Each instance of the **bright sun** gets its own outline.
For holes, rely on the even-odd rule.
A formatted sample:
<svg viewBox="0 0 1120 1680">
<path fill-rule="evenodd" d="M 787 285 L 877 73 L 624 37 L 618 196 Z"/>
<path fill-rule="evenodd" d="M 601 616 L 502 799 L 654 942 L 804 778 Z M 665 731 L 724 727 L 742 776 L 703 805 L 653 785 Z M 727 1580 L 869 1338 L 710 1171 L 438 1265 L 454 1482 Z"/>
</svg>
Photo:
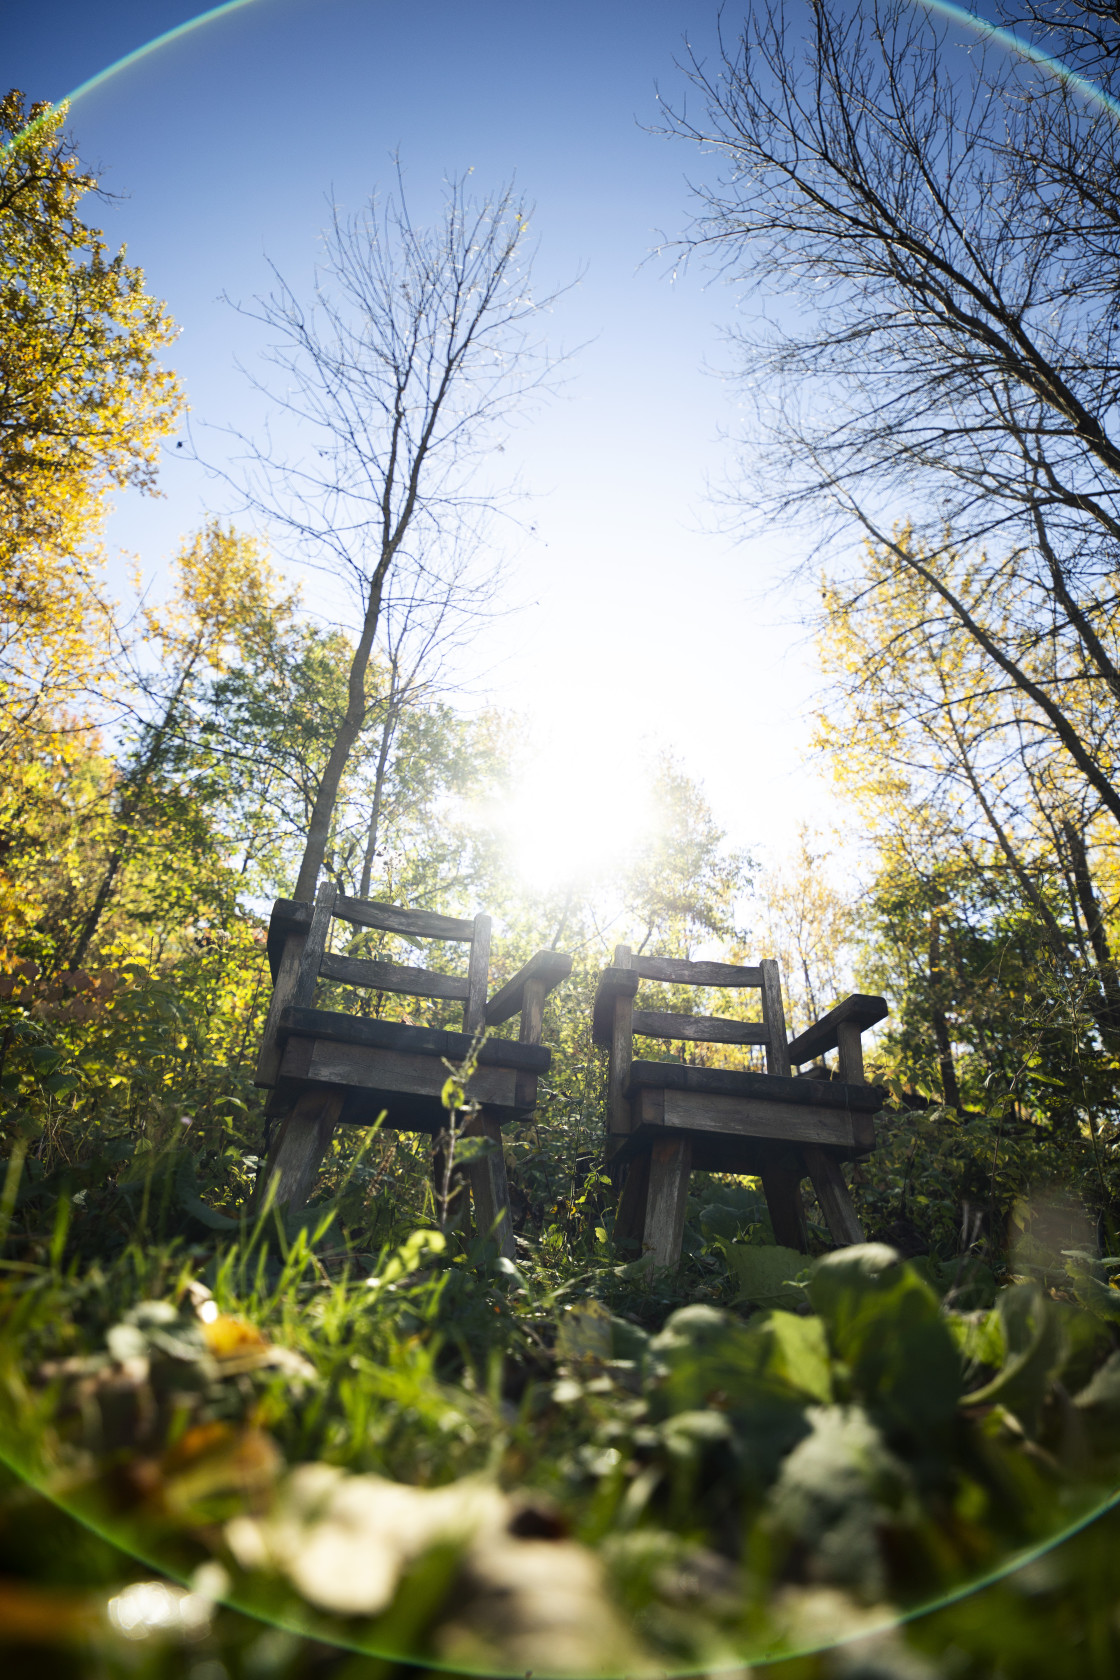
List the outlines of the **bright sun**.
<svg viewBox="0 0 1120 1680">
<path fill-rule="evenodd" d="M 514 867 L 528 886 L 541 892 L 589 884 L 636 849 L 648 833 L 653 816 L 647 767 L 636 761 L 621 764 L 603 748 L 577 741 L 566 749 L 554 744 L 547 752 L 538 753 L 498 816 L 507 835 Z"/>
</svg>

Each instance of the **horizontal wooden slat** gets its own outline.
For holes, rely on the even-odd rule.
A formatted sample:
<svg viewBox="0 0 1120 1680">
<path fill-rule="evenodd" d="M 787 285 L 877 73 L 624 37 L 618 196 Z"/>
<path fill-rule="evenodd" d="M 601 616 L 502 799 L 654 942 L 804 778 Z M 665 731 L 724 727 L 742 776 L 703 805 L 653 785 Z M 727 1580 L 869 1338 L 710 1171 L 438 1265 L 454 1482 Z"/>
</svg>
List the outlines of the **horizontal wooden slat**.
<svg viewBox="0 0 1120 1680">
<path fill-rule="evenodd" d="M 421 910 L 413 910 L 340 895 L 336 901 L 334 915 L 355 925 L 375 928 L 408 936 L 455 941 L 471 941 L 474 933 L 474 919 L 456 918 Z"/>
<path fill-rule="evenodd" d="M 890 1013 L 884 998 L 865 994 L 852 994 L 836 1006 L 817 1022 L 791 1041 L 788 1048 L 791 1064 L 797 1066 L 813 1060 L 837 1047 L 837 1027 L 846 1022 L 854 1022 L 864 1031 L 884 1019 Z"/>
<path fill-rule="evenodd" d="M 760 988 L 762 984 L 762 972 L 760 967 L 651 957 L 633 957 L 629 968 L 642 979 L 659 981 L 664 983 L 722 987 L 747 987 Z"/>
<path fill-rule="evenodd" d="M 689 1066 L 675 1059 L 651 1061 L 638 1059 L 631 1064 L 627 1088 L 632 1091 L 642 1086 L 741 1098 L 758 1098 L 762 1100 L 873 1113 L 883 1108 L 884 1093 L 878 1086 L 854 1085 L 838 1081 L 774 1075 L 748 1070 Z"/>
<path fill-rule="evenodd" d="M 488 1025 L 499 1025 L 521 1011 L 524 988 L 527 982 L 534 979 L 544 981 L 546 990 L 550 990 L 571 974 L 572 959 L 569 955 L 553 951 L 540 951 L 535 954 L 512 979 L 499 989 L 486 1005 L 485 1020 Z"/>
<path fill-rule="evenodd" d="M 284 1036 L 297 1035 L 321 1038 L 364 1047 L 430 1055 L 460 1064 L 468 1057 L 472 1041 L 469 1035 L 444 1029 L 358 1017 L 339 1011 L 299 1008 L 287 1008 L 280 1016 L 279 1030 Z M 548 1072 L 552 1053 L 546 1048 L 493 1037 L 482 1044 L 477 1051 L 478 1062 L 488 1065 L 505 1066 L 537 1074 Z"/>
<path fill-rule="evenodd" d="M 342 957 L 328 954 L 322 960 L 319 972 L 320 978 L 394 993 L 464 1001 L 468 994 L 468 983 L 465 977 L 443 975 L 419 968 L 372 960 Z"/>
<path fill-rule="evenodd" d="M 784 1142 L 819 1144 L 857 1153 L 874 1146 L 874 1126 L 872 1116 L 752 1098 L 748 1099 L 666 1090 L 656 1108 L 663 1113 L 665 1126 Z"/>
<path fill-rule="evenodd" d="M 425 1054 L 413 1055 L 337 1043 L 324 1039 L 289 1038 L 281 1063 L 280 1076 L 319 1084 L 340 1085 L 374 1091 L 385 1097 L 390 1106 L 393 1091 L 439 1098 L 448 1074 L 440 1059 Z M 516 1106 L 516 1070 L 479 1066 L 466 1087 L 468 1098 L 509 1108 Z"/>
<path fill-rule="evenodd" d="M 760 1022 L 740 1022 L 716 1017 L 687 1015 L 664 1012 L 635 1011 L 633 1015 L 633 1031 L 635 1035 L 702 1042 L 737 1044 L 765 1044 L 768 1040 L 767 1028 Z"/>
</svg>

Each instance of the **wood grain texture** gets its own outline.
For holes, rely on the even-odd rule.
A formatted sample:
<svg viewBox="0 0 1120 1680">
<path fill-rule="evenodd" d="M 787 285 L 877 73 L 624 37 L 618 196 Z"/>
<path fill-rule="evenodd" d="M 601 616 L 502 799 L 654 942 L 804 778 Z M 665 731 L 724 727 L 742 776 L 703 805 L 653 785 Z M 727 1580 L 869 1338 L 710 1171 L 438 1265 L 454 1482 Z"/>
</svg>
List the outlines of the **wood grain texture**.
<svg viewBox="0 0 1120 1680">
<path fill-rule="evenodd" d="M 438 940 L 469 941 L 474 937 L 474 919 L 455 918 L 426 911 L 409 909 L 340 895 L 336 902 L 334 915 L 354 925 L 370 927 L 389 932 Z"/>
<path fill-rule="evenodd" d="M 631 1159 L 625 1169 L 625 1176 L 615 1220 L 614 1239 L 616 1248 L 633 1245 L 640 1252 L 644 1228 L 648 1194 L 650 1154 L 644 1151 Z"/>
<path fill-rule="evenodd" d="M 765 1044 L 768 1040 L 768 1030 L 763 1023 L 734 1021 L 725 1018 L 634 1010 L 633 1016 L 634 1035 L 702 1042 L 740 1044 Z"/>
<path fill-rule="evenodd" d="M 833 1240 L 839 1247 L 865 1242 L 864 1233 L 855 1212 L 840 1164 L 835 1155 L 818 1147 L 809 1146 L 802 1149 L 802 1155 Z"/>
<path fill-rule="evenodd" d="M 281 1018 L 294 999 L 308 933 L 304 931 L 288 935 L 283 945 L 274 982 L 273 992 L 262 1036 L 261 1048 L 254 1080 L 257 1086 L 272 1087 L 278 1076 L 282 1051 L 280 1035 Z"/>
<path fill-rule="evenodd" d="M 281 1033 L 313 1038 L 317 1037 L 376 1049 L 395 1050 L 446 1058 L 460 1063 L 470 1051 L 471 1041 L 465 1034 L 443 1029 L 353 1016 L 341 1011 L 313 1010 L 290 1008 L 283 1012 L 280 1023 Z M 508 1066 L 536 1074 L 548 1072 L 552 1054 L 547 1048 L 491 1037 L 478 1049 L 478 1060 L 485 1065 Z"/>
<path fill-rule="evenodd" d="M 607 968 L 601 972 L 593 1005 L 592 1028 L 593 1042 L 601 1046 L 609 1046 L 613 1028 L 615 1000 L 622 995 L 632 1001 L 640 984 L 639 977 L 627 967 L 615 965 Z"/>
<path fill-rule="evenodd" d="M 332 1092 L 309 1091 L 301 1094 L 281 1127 L 271 1155 L 262 1186 L 263 1201 L 295 1211 L 304 1206 L 323 1158 L 329 1146 L 342 1104 L 342 1094 Z"/>
<path fill-rule="evenodd" d="M 499 1025 L 510 1019 L 521 1010 L 523 989 L 531 979 L 543 982 L 546 995 L 571 974 L 572 958 L 564 953 L 547 950 L 536 952 L 523 967 L 491 997 L 486 1006 L 485 1017 L 488 1025 Z"/>
<path fill-rule="evenodd" d="M 841 1080 L 849 1084 L 860 1085 L 865 1084 L 861 1031 L 858 1021 L 845 1021 L 838 1024 L 836 1028 L 839 1072 Z"/>
<path fill-rule="evenodd" d="M 617 1135 L 629 1131 L 631 1123 L 630 1107 L 627 1091 L 633 1054 L 633 993 L 621 988 L 614 995 L 610 1027 L 608 1066 L 608 1125 L 610 1132 Z M 615 970 L 626 971 L 630 958 L 630 947 L 619 945 L 615 951 Z"/>
<path fill-rule="evenodd" d="M 491 918 L 484 914 L 477 914 L 474 919 L 467 980 L 467 996 L 464 1004 L 463 1025 L 464 1033 L 473 1036 L 484 1025 L 491 939 Z"/>
<path fill-rule="evenodd" d="M 760 1099 L 828 1109 L 874 1114 L 882 1108 L 882 1092 L 878 1086 L 848 1085 L 836 1080 L 773 1075 L 757 1071 L 692 1066 L 673 1059 L 654 1061 L 637 1059 L 631 1064 L 630 1091 L 642 1085 L 707 1094 Z"/>
<path fill-rule="evenodd" d="M 804 1144 L 818 1144 L 858 1152 L 869 1146 L 864 1141 L 870 1117 L 841 1110 L 828 1110 L 757 1098 L 740 1098 L 670 1090 L 664 1091 L 664 1122 L 665 1126 Z"/>
<path fill-rule="evenodd" d="M 440 1058 L 366 1048 L 322 1039 L 304 1039 L 294 1036 L 288 1039 L 281 1062 L 280 1076 L 326 1085 L 349 1086 L 390 1096 L 394 1092 L 439 1097 L 448 1074 Z M 515 1107 L 517 1070 L 479 1065 L 466 1087 L 469 1098 L 507 1108 Z"/>
<path fill-rule="evenodd" d="M 768 1032 L 766 1054 L 767 1072 L 773 1075 L 789 1076 L 791 1072 L 778 963 L 773 959 L 764 959 L 761 963 L 763 1016 Z"/>
<path fill-rule="evenodd" d="M 674 984 L 721 987 L 747 987 L 758 988 L 763 984 L 761 967 L 639 956 L 632 958 L 629 966 L 640 978 Z"/>
<path fill-rule="evenodd" d="M 294 935 L 303 940 L 309 928 L 312 908 L 308 902 L 277 898 L 273 904 L 267 936 L 267 951 L 273 983 L 277 981 L 280 963 L 285 946 L 289 938 Z"/>
<path fill-rule="evenodd" d="M 330 932 L 330 925 L 337 891 L 331 882 L 323 882 L 319 886 L 301 960 L 299 972 L 291 1002 L 296 1007 L 313 1005 L 316 982 L 319 977 Z"/>
<path fill-rule="evenodd" d="M 500 1253 L 512 1261 L 516 1255 L 506 1167 L 502 1146 L 502 1136 L 499 1121 L 484 1109 L 465 1123 L 463 1136 L 482 1136 L 490 1139 L 495 1146 L 491 1154 L 483 1159 L 468 1164 L 467 1173 L 471 1186 L 478 1236 L 496 1241 Z"/>
<path fill-rule="evenodd" d="M 808 1252 L 808 1234 L 800 1186 L 803 1173 L 799 1168 L 775 1164 L 764 1166 L 760 1175 L 776 1243 L 803 1253 Z"/>
<path fill-rule="evenodd" d="M 795 1066 L 815 1060 L 838 1046 L 837 1029 L 842 1022 L 855 1022 L 862 1032 L 888 1016 L 888 1007 L 884 998 L 866 994 L 851 994 L 812 1026 L 792 1040 L 789 1046 L 789 1055 Z"/>
<path fill-rule="evenodd" d="M 691 1143 L 686 1140 L 668 1140 L 653 1144 L 649 1157 L 649 1176 L 642 1250 L 651 1254 L 655 1266 L 664 1267 L 675 1266 L 680 1257 L 692 1156 Z"/>
<path fill-rule="evenodd" d="M 540 1044 L 543 1031 L 543 1016 L 546 993 L 546 986 L 543 979 L 529 979 L 523 986 L 519 1028 L 519 1043 L 536 1046 Z"/>
<path fill-rule="evenodd" d="M 322 978 L 360 987 L 409 995 L 466 1001 L 468 997 L 468 981 L 464 977 L 444 975 L 420 968 L 367 959 L 325 955 L 322 959 L 319 972 Z"/>
</svg>

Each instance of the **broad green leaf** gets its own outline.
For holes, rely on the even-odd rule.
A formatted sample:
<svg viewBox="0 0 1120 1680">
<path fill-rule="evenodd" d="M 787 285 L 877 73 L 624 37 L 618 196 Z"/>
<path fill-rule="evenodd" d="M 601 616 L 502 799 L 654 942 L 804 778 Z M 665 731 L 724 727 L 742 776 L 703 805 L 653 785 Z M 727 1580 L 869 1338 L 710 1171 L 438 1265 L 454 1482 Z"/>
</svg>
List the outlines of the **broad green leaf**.
<svg viewBox="0 0 1120 1680">
<path fill-rule="evenodd" d="M 764 1308 L 773 1307 L 794 1308 L 805 1300 L 805 1291 L 791 1281 L 806 1265 L 805 1257 L 796 1251 L 780 1246 L 761 1246 L 720 1240 L 719 1244 L 738 1289 L 736 1302 L 749 1302 Z"/>
<path fill-rule="evenodd" d="M 997 1304 L 1010 1356 L 1002 1369 L 989 1383 L 963 1397 L 961 1404 L 971 1407 L 998 1404 L 1013 1412 L 1028 1434 L 1036 1433 L 1042 1404 L 1049 1386 L 1066 1357 L 1067 1342 L 1060 1314 L 1039 1286 L 1028 1282 L 1003 1291 Z"/>
<path fill-rule="evenodd" d="M 949 1423 L 954 1414 L 961 1388 L 960 1359 L 952 1337 L 941 1317 L 937 1295 L 912 1267 L 903 1263 L 896 1251 L 882 1244 L 862 1244 L 826 1256 L 815 1265 L 809 1284 L 810 1299 L 824 1321 L 832 1349 L 848 1368 L 854 1396 L 894 1426 L 917 1436 Z"/>
</svg>

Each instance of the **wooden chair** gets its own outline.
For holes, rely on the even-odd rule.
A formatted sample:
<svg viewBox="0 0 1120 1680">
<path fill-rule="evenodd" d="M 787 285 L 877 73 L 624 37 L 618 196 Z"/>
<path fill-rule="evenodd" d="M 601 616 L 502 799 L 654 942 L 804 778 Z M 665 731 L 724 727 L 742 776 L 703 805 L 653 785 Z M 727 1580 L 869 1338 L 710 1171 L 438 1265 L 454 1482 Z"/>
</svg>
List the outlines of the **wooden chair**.
<svg viewBox="0 0 1120 1680">
<path fill-rule="evenodd" d="M 437 1134 L 449 1124 L 440 1096 L 449 1072 L 444 1062 L 462 1065 L 480 1028 L 499 1025 L 520 1013 L 519 1041 L 489 1038 L 480 1046 L 476 1070 L 465 1091 L 483 1106 L 462 1134 L 489 1137 L 497 1147 L 467 1167 L 479 1230 L 495 1232 L 503 1253 L 513 1256 L 513 1237 L 500 1127 L 504 1121 L 528 1119 L 535 1108 L 538 1077 L 548 1070 L 552 1053 L 540 1044 L 544 1001 L 549 991 L 570 974 L 572 958 L 553 951 L 540 951 L 488 1001 L 490 917 L 462 919 L 342 896 L 331 884 L 322 884 L 313 906 L 281 898 L 274 905 L 267 940 L 274 986 L 255 1082 L 272 1090 L 267 1112 L 283 1119 L 259 1190 L 292 1209 L 303 1206 L 337 1124 L 373 1124 L 384 1111 L 386 1128 Z M 470 943 L 470 955 L 465 978 L 377 960 L 330 954 L 327 944 L 333 919 L 410 938 Z M 313 1006 L 319 980 L 408 995 L 458 1000 L 463 1003 L 463 1032 L 376 1020 Z"/>
<path fill-rule="evenodd" d="M 866 1155 L 874 1146 L 873 1114 L 881 1107 L 881 1092 L 864 1081 L 860 1032 L 887 1016 L 884 999 L 853 994 L 788 1044 L 777 963 L 769 958 L 752 967 L 632 955 L 623 945 L 600 980 L 594 1007 L 594 1041 L 609 1047 L 608 1160 L 614 1175 L 624 1181 L 616 1222 L 616 1240 L 638 1241 L 659 1265 L 675 1264 L 680 1255 L 689 1178 L 692 1169 L 761 1177 L 777 1243 L 804 1251 L 807 1241 L 799 1184 L 809 1176 L 835 1242 L 842 1245 L 864 1241 L 839 1163 Z M 761 991 L 761 1022 L 635 1010 L 634 998 L 642 980 L 678 985 L 751 989 Z M 634 1061 L 633 1037 L 765 1046 L 767 1073 L 690 1066 L 674 1061 Z M 839 1050 L 839 1079 L 792 1076 L 792 1069 L 835 1050 Z"/>
</svg>

